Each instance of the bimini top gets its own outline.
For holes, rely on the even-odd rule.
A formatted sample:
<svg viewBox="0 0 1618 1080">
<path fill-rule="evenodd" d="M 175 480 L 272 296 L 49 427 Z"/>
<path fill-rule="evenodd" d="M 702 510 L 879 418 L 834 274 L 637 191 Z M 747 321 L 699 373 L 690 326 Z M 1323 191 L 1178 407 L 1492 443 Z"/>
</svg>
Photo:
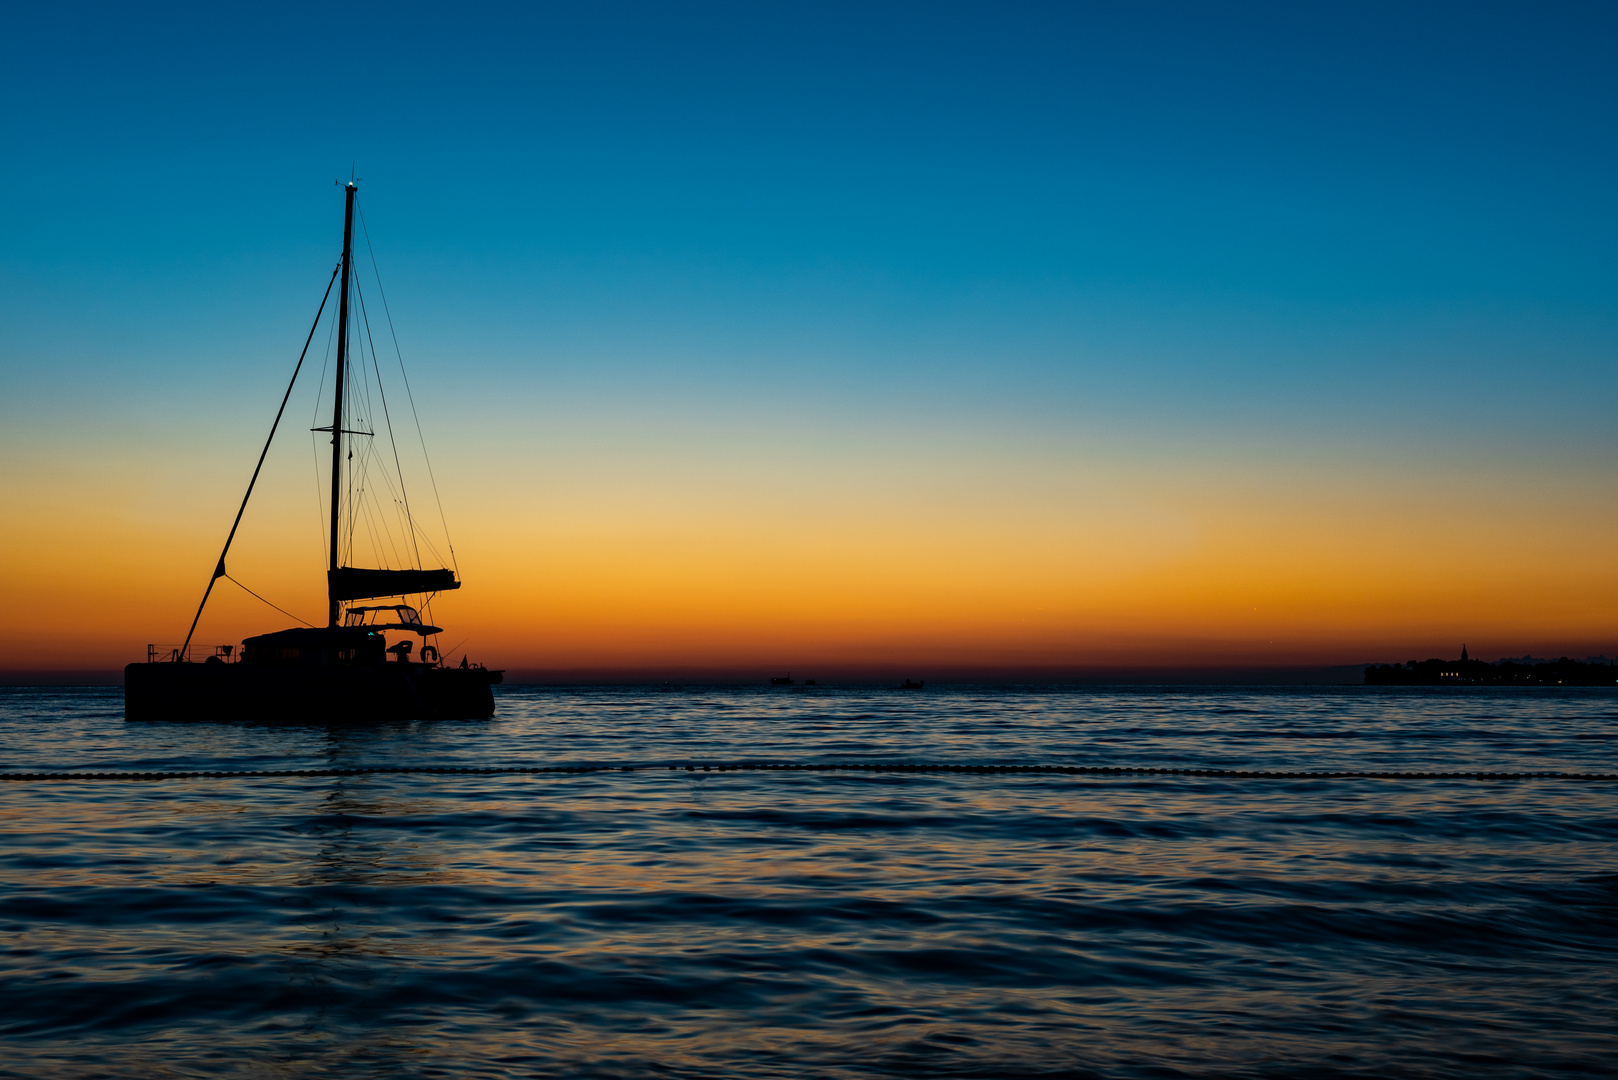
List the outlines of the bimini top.
<svg viewBox="0 0 1618 1080">
<path fill-rule="evenodd" d="M 401 629 L 417 633 L 424 637 L 442 632 L 440 628 L 422 623 L 418 611 L 412 607 L 400 604 L 364 607 L 350 607 L 345 614 L 344 628 L 364 628 L 368 630 Z M 389 614 L 394 617 L 394 621 L 388 621 Z"/>
</svg>

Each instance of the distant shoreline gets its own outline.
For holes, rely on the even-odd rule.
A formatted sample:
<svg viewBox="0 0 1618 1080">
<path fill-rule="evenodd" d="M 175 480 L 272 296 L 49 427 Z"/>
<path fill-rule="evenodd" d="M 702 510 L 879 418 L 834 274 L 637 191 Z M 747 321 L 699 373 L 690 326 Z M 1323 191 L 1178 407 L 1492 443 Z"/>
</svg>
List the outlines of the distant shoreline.
<svg viewBox="0 0 1618 1080">
<path fill-rule="evenodd" d="M 1541 661 L 1504 659 L 1491 663 L 1465 657 L 1460 660 L 1433 659 L 1396 664 L 1368 665 L 1364 670 L 1364 681 L 1366 685 L 1455 686 L 1477 685 L 1500 686 L 1618 686 L 1618 664 L 1602 659 L 1573 660 L 1567 657 Z"/>
</svg>

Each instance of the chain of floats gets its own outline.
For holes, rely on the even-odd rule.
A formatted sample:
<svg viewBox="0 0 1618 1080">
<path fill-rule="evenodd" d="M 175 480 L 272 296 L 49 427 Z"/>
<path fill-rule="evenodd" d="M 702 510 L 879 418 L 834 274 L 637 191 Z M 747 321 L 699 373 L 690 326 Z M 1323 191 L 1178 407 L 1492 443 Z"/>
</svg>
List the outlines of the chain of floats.
<svg viewBox="0 0 1618 1080">
<path fill-rule="evenodd" d="M 814 763 L 761 761 L 757 762 L 687 762 L 664 765 L 596 764 L 545 767 L 531 766 L 466 767 L 452 766 L 375 766 L 281 770 L 117 772 L 0 772 L 0 780 L 15 782 L 132 781 L 157 781 L 193 779 L 336 777 L 384 774 L 479 775 L 537 774 L 572 775 L 641 771 L 728 772 L 740 771 L 1003 775 L 1168 776 L 1290 780 L 1333 780 L 1358 779 L 1526 781 L 1537 780 L 1618 781 L 1618 774 L 1543 772 L 1457 771 L 1446 772 L 1361 771 L 1267 771 L 1218 769 L 950 763 Z"/>
</svg>

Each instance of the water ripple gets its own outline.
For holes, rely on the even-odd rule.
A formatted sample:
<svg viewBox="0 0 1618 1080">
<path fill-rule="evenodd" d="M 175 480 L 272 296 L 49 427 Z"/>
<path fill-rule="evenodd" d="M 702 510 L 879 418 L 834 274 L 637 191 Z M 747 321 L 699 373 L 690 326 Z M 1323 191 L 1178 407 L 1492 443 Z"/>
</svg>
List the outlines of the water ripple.
<svg viewBox="0 0 1618 1080">
<path fill-rule="evenodd" d="M 986 1077 L 1611 1076 L 1618 997 L 1618 812 L 1610 785 L 1283 780 L 1158 776 L 655 772 L 560 775 L 386 774 L 0 786 L 0 1076 L 11 1077 Z M 13 771 L 461 766 L 768 756 L 823 761 L 919 760 L 1322 770 L 1614 771 L 1612 693 L 965 688 L 915 695 L 860 690 L 506 689 L 495 722 L 368 727 L 124 724 L 115 691 L 0 691 L 0 767 Z"/>
</svg>

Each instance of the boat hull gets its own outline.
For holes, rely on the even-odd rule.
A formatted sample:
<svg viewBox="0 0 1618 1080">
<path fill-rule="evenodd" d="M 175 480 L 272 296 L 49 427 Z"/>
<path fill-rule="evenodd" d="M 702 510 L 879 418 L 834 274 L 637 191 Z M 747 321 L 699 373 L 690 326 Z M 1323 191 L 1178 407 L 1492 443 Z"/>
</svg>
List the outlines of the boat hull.
<svg viewBox="0 0 1618 1080">
<path fill-rule="evenodd" d="M 382 722 L 433 719 L 485 719 L 495 713 L 491 685 L 501 681 L 502 672 L 479 669 L 435 668 L 393 663 L 370 666 L 261 666 L 243 663 L 226 664 L 156 662 L 128 664 L 125 669 L 126 720 L 137 721 Z"/>
</svg>

